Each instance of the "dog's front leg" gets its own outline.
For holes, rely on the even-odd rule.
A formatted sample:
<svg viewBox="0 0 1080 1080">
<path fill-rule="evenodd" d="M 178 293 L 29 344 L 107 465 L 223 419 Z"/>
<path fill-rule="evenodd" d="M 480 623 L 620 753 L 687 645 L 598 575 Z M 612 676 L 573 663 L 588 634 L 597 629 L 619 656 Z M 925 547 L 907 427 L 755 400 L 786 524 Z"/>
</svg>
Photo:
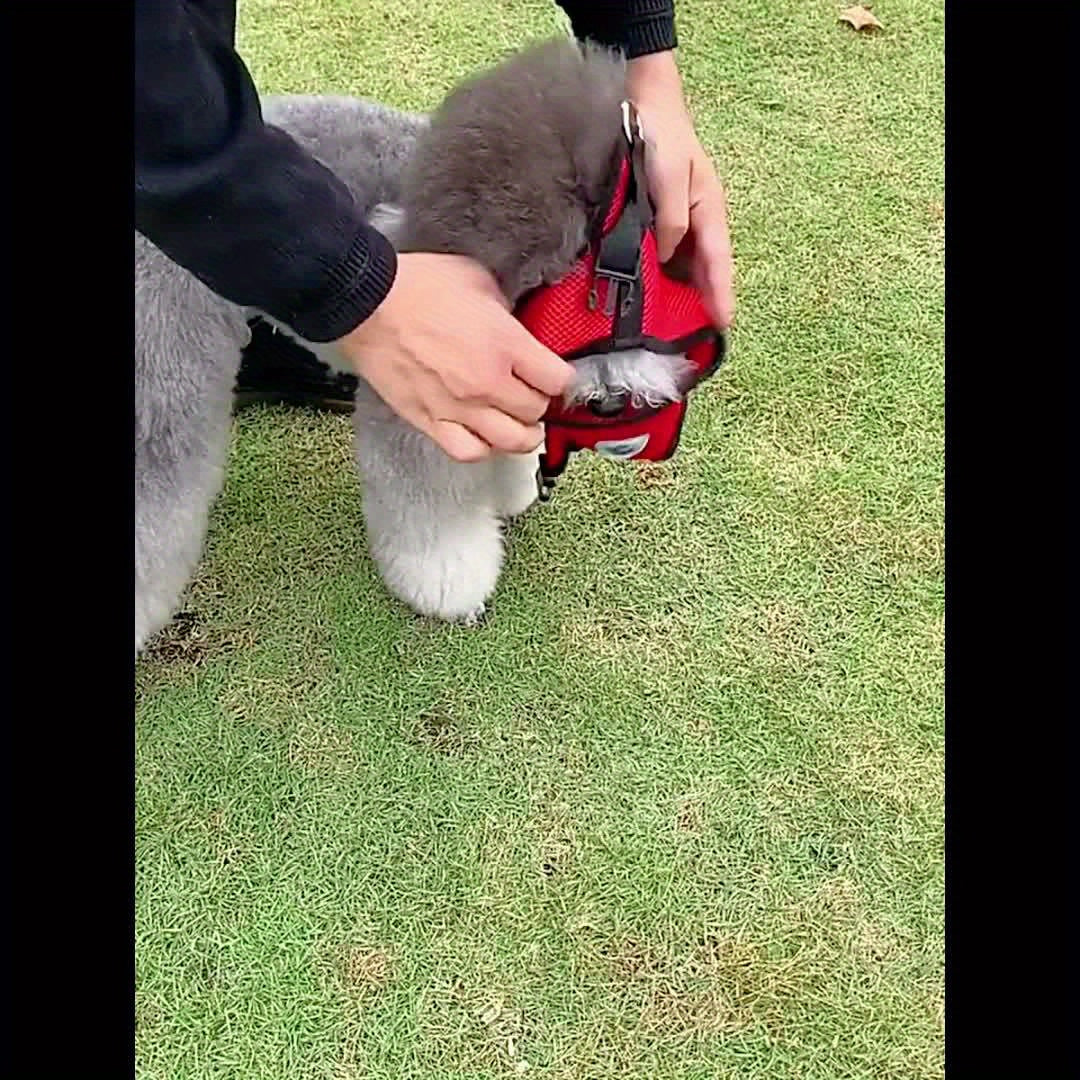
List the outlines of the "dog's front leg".
<svg viewBox="0 0 1080 1080">
<path fill-rule="evenodd" d="M 358 388 L 355 418 L 357 460 L 363 486 L 363 505 L 369 550 L 389 591 L 420 614 L 471 625 L 482 619 L 501 572 L 504 545 L 490 462 L 468 465 L 452 462 L 434 442 L 395 417 L 364 383 Z"/>
<path fill-rule="evenodd" d="M 498 455 L 492 462 L 494 503 L 496 512 L 504 518 L 512 518 L 524 513 L 538 498 L 537 474 L 539 466 L 540 450 L 527 454 Z"/>
</svg>

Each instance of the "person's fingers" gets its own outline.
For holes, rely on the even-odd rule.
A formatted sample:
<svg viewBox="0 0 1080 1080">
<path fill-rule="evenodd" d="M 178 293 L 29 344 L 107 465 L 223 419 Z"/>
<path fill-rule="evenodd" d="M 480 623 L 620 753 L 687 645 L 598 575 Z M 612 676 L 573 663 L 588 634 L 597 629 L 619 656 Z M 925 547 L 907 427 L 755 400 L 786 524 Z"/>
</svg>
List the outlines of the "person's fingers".
<svg viewBox="0 0 1080 1080">
<path fill-rule="evenodd" d="M 543 427 L 540 423 L 523 424 L 495 408 L 476 408 L 462 415 L 461 421 L 471 432 L 494 450 L 504 453 L 526 454 L 537 448 L 543 440 L 544 434 Z"/>
<path fill-rule="evenodd" d="M 511 369 L 520 381 L 547 398 L 559 397 L 569 383 L 573 373 L 571 365 L 543 346 L 522 326 L 516 323 L 512 338 L 512 354 Z M 532 419 L 538 419 L 543 410 Z"/>
<path fill-rule="evenodd" d="M 433 422 L 427 433 L 451 459 L 463 463 L 475 463 L 491 457 L 493 450 L 487 443 L 460 424 L 451 421 L 442 420 Z"/>
<path fill-rule="evenodd" d="M 708 192 L 692 207 L 690 215 L 694 243 L 692 257 L 695 282 L 701 292 L 710 317 L 718 329 L 727 329 L 732 323 L 735 307 L 732 252 L 727 221 L 726 203 L 721 185 L 715 180 Z"/>
<path fill-rule="evenodd" d="M 490 404 L 507 415 L 527 425 L 536 424 L 548 410 L 549 398 L 515 376 L 510 378 L 502 380 L 489 396 Z"/>
<path fill-rule="evenodd" d="M 401 255 L 395 284 L 375 313 L 340 342 L 357 375 L 366 380 L 395 413 L 430 436 L 455 461 L 483 460 L 493 451 L 527 453 L 539 446 L 544 436 L 540 422 L 552 398 L 561 394 L 573 376 L 573 367 L 539 343 L 505 307 L 494 277 L 478 264 L 458 256 L 418 253 Z"/>
<path fill-rule="evenodd" d="M 652 152 L 648 173 L 649 189 L 655 208 L 654 219 L 659 260 L 662 264 L 670 259 L 689 228 L 690 222 L 690 189 L 691 171 L 689 158 L 681 154 L 665 156 L 663 150 Z"/>
</svg>

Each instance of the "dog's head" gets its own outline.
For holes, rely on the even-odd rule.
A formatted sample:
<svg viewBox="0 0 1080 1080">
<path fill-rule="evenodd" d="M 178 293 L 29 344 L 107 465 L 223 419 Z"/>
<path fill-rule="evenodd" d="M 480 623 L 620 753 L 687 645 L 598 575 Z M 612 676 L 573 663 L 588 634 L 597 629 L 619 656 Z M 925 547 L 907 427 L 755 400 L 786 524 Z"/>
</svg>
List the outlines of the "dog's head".
<svg viewBox="0 0 1080 1080">
<path fill-rule="evenodd" d="M 627 150 L 626 119 L 626 65 L 620 54 L 560 38 L 529 48 L 458 86 L 432 115 L 427 129 L 420 135 L 403 177 L 400 207 L 379 206 L 371 221 L 403 251 L 444 252 L 471 256 L 491 271 L 511 304 L 519 311 L 541 287 L 562 282 L 594 246 L 621 190 L 625 198 Z M 564 394 L 563 409 L 585 408 L 598 418 L 611 417 L 629 407 L 655 409 L 682 399 L 698 377 L 695 367 L 684 355 L 654 351 L 644 341 L 583 355 L 581 350 L 556 350 L 573 357 L 575 376 Z"/>
</svg>

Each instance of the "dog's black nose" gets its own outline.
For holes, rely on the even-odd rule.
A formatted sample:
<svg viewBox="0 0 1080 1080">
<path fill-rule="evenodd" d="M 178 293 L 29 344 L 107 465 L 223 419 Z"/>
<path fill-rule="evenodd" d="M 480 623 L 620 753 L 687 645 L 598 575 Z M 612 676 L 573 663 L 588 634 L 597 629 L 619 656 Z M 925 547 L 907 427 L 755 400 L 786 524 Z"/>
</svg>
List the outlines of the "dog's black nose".
<svg viewBox="0 0 1080 1080">
<path fill-rule="evenodd" d="M 625 408 L 627 397 L 626 393 L 614 393 L 601 398 L 593 398 L 588 403 L 590 411 L 597 417 L 608 418 L 615 416 Z"/>
</svg>

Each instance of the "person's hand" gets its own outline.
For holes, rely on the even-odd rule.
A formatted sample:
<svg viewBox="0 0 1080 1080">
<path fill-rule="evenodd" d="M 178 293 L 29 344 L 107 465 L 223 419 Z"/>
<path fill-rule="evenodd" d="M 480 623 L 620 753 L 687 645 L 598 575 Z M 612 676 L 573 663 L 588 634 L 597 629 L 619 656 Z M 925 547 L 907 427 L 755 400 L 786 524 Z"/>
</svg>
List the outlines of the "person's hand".
<svg viewBox="0 0 1080 1080">
<path fill-rule="evenodd" d="M 718 330 L 730 327 L 734 314 L 733 260 L 728 228 L 725 192 L 697 136 L 683 96 L 681 81 L 672 51 L 636 57 L 628 63 L 628 93 L 639 113 L 645 137 L 647 182 L 656 210 L 655 221 L 660 261 L 688 271 L 691 281 L 702 293 L 709 314 Z"/>
<path fill-rule="evenodd" d="M 561 394 L 573 373 L 570 365 L 541 345 L 510 313 L 509 305 L 491 274 L 473 259 L 449 254 L 408 253 L 399 255 L 396 279 L 384 301 L 369 318 L 337 343 L 358 376 L 364 379 L 397 415 L 434 440 L 453 459 L 463 462 L 480 461 L 495 452 L 527 453 L 539 446 L 544 436 L 540 421 L 551 399 Z"/>
</svg>

